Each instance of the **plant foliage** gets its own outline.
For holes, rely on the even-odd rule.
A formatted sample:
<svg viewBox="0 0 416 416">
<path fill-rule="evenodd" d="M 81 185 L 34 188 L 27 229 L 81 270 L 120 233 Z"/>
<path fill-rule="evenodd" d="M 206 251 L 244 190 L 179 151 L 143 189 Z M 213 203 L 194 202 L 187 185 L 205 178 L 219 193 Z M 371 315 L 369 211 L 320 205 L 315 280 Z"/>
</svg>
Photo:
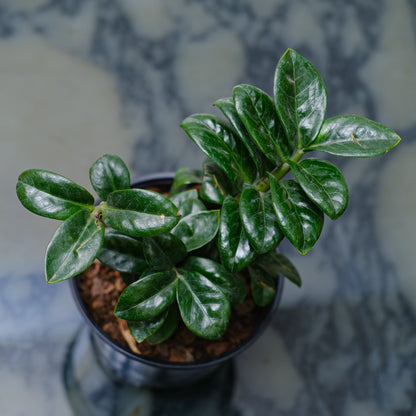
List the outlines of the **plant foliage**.
<svg viewBox="0 0 416 416">
<path fill-rule="evenodd" d="M 92 186 L 103 202 L 94 206 L 94 197 L 84 188 L 58 174 L 38 169 L 30 169 L 20 174 L 17 185 L 17 195 L 24 206 L 36 214 L 64 221 L 57 230 L 48 246 L 46 256 L 46 277 L 48 282 L 58 282 L 82 273 L 97 258 L 110 267 L 133 277 L 133 281 L 121 294 L 115 310 L 116 317 L 127 320 L 132 335 L 140 342 L 147 338 L 152 344 L 161 342 L 173 334 L 180 318 L 194 334 L 209 339 L 220 338 L 227 328 L 231 306 L 242 302 L 246 295 L 243 273 L 249 279 L 254 300 L 263 307 L 274 299 L 276 275 L 281 274 L 300 287 L 301 279 L 294 265 L 282 254 L 275 250 L 285 236 L 302 255 L 312 248 L 320 236 L 325 215 L 334 220 L 342 215 L 348 204 L 348 188 L 341 171 L 333 164 L 317 158 L 301 158 L 312 150 L 346 157 L 370 157 L 382 155 L 399 143 L 400 137 L 388 128 L 365 118 L 353 115 L 343 115 L 326 120 L 327 94 L 325 86 L 315 67 L 306 59 L 293 50 L 288 50 L 279 61 L 274 76 L 273 97 L 256 87 L 244 84 L 234 87 L 231 97 L 220 99 L 215 104 L 225 118 L 204 114 L 195 114 L 186 118 L 180 126 L 207 157 L 201 171 L 183 168 L 177 171 L 169 196 L 154 191 L 130 188 L 130 174 L 122 159 L 113 155 L 104 155 L 93 164 L 89 172 Z M 291 171 L 292 178 L 284 178 Z"/>
</svg>

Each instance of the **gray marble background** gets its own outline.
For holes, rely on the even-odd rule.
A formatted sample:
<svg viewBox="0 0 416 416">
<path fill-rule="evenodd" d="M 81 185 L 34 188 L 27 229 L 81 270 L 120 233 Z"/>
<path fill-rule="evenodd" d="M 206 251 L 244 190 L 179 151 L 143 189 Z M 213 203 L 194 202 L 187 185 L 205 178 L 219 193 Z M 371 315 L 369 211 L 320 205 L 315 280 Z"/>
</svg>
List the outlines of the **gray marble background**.
<svg viewBox="0 0 416 416">
<path fill-rule="evenodd" d="M 37 167 L 59 172 L 87 186 L 89 165 L 104 153 L 116 153 L 125 159 L 134 174 L 173 170 L 181 166 L 198 166 L 203 158 L 178 125 L 182 119 L 193 112 L 215 112 L 211 104 L 220 97 L 229 96 L 235 83 L 251 83 L 271 93 L 274 68 L 286 48 L 293 48 L 313 62 L 324 79 L 329 94 L 328 116 L 353 112 L 388 125 L 402 136 L 402 143 L 392 152 L 375 160 L 339 160 L 351 192 L 348 210 L 339 222 L 326 221 L 321 240 L 307 256 L 301 256 L 285 244 L 284 249 L 300 269 L 304 283 L 300 290 L 287 283 L 281 307 L 272 327 L 253 348 L 236 361 L 237 376 L 232 401 L 240 416 L 272 415 L 403 416 L 416 415 L 416 241 L 415 144 L 416 123 L 414 99 L 416 95 L 416 1 L 405 0 L 129 0 L 0 0 L 0 261 L 0 414 L 6 416 L 71 415 L 63 386 L 61 369 L 67 345 L 81 322 L 66 284 L 46 285 L 43 275 L 43 256 L 46 245 L 57 223 L 32 216 L 20 206 L 15 195 L 16 176 L 26 168 Z"/>
</svg>

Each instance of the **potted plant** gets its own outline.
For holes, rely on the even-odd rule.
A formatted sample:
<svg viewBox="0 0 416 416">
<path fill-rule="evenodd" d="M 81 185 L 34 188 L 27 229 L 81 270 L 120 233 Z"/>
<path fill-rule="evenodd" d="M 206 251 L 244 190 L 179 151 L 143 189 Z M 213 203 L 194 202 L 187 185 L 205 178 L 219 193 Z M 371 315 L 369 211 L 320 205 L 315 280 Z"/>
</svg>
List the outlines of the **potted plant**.
<svg viewBox="0 0 416 416">
<path fill-rule="evenodd" d="M 184 168 L 178 170 L 173 179 L 139 184 L 131 188 L 130 173 L 122 160 L 115 155 L 103 155 L 90 168 L 90 182 L 102 202 L 94 205 L 94 197 L 84 188 L 59 174 L 32 168 L 20 174 L 17 184 L 17 195 L 24 206 L 34 213 L 63 221 L 49 243 L 46 253 L 46 280 L 52 284 L 80 275 L 97 259 L 122 275 L 124 285 L 113 313 L 125 323 L 137 343 L 147 340 L 151 345 L 165 342 L 181 324 L 197 336 L 210 340 L 221 338 L 227 330 L 232 309 L 246 298 L 248 288 L 254 302 L 262 307 L 269 305 L 280 296 L 281 282 L 276 287 L 277 276 L 282 275 L 300 287 L 301 280 L 295 266 L 276 248 L 285 237 L 304 255 L 312 248 L 320 236 L 325 215 L 334 220 L 344 214 L 348 201 L 348 188 L 341 172 L 335 165 L 323 159 L 303 157 L 314 151 L 345 157 L 372 157 L 384 154 L 400 142 L 398 135 L 383 125 L 359 116 L 344 115 L 326 119 L 327 93 L 323 82 L 313 64 L 290 48 L 279 61 L 275 72 L 273 98 L 254 86 L 244 84 L 234 87 L 232 97 L 218 100 L 215 104 L 224 117 L 202 114 L 191 115 L 182 122 L 182 128 L 207 157 L 201 170 Z M 116 345 L 110 345 L 107 338 L 97 349 L 101 361 L 119 376 L 128 369 L 126 377 L 136 384 L 142 384 L 143 358 Z M 177 383 L 178 378 L 170 379 L 171 370 L 190 381 L 189 375 L 200 367 L 209 372 L 232 353 L 227 352 L 214 360 L 197 363 L 162 363 L 149 358 L 154 385 L 159 385 L 160 375 L 171 383 Z M 158 190 L 140 189 L 144 186 L 158 186 Z M 98 337 L 103 339 L 102 330 L 97 329 Z M 132 360 L 136 363 L 126 365 L 126 360 Z"/>
</svg>

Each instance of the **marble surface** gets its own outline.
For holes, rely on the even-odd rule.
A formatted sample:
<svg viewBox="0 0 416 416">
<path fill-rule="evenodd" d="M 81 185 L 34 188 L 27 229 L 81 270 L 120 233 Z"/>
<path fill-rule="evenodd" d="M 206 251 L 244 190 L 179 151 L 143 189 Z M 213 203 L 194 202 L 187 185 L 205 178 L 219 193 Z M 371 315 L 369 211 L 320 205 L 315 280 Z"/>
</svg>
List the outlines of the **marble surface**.
<svg viewBox="0 0 416 416">
<path fill-rule="evenodd" d="M 284 249 L 302 273 L 304 284 L 300 290 L 287 283 L 281 307 L 271 327 L 258 343 L 236 361 L 228 415 L 416 416 L 416 248 L 415 194 L 416 124 L 414 99 L 416 92 L 416 2 L 412 0 L 366 0 L 353 2 L 316 0 L 0 0 L 0 236 L 0 415 L 5 416 L 66 416 L 72 414 L 62 376 L 66 352 L 81 322 L 66 284 L 46 285 L 43 275 L 43 257 L 46 244 L 58 223 L 32 216 L 19 205 L 14 190 L 18 174 L 26 168 L 38 167 L 57 171 L 83 184 L 88 184 L 87 169 L 102 153 L 117 153 L 127 161 L 134 174 L 172 170 L 180 166 L 198 166 L 202 157 L 178 126 L 189 113 L 213 111 L 212 101 L 230 95 L 233 84 L 249 82 L 271 93 L 275 64 L 289 46 L 315 63 L 327 86 L 329 98 L 328 117 L 346 112 L 370 117 L 396 130 L 403 138 L 401 145 L 388 155 L 373 160 L 339 161 L 352 193 L 347 211 L 341 221 L 326 222 L 321 240 L 309 254 L 302 257 L 285 244 Z M 168 403 L 172 398 L 147 392 L 145 402 Z M 159 415 L 181 414 L 174 407 L 165 408 Z M 208 395 L 195 405 L 207 411 Z"/>
</svg>

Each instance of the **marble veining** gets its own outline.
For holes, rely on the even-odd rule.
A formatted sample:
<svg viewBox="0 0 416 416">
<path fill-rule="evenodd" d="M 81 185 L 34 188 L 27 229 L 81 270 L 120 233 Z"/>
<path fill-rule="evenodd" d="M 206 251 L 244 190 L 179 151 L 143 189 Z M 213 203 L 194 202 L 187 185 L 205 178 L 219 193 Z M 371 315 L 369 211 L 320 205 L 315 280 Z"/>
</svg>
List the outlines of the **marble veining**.
<svg viewBox="0 0 416 416">
<path fill-rule="evenodd" d="M 203 157 L 181 130 L 180 121 L 192 112 L 215 112 L 212 103 L 218 98 L 231 95 L 233 85 L 244 82 L 253 84 L 271 93 L 276 61 L 288 47 L 296 49 L 315 64 L 327 85 L 329 100 L 328 117 L 343 113 L 356 113 L 387 124 L 404 138 L 399 147 L 389 154 L 373 160 L 338 160 L 350 188 L 350 202 L 346 213 L 338 223 L 326 219 L 322 238 L 311 252 L 302 257 L 286 243 L 281 247 L 297 265 L 303 277 L 302 290 L 286 283 L 282 305 L 271 327 L 255 345 L 235 362 L 235 377 L 222 379 L 231 391 L 228 403 L 220 404 L 224 416 L 310 416 L 416 416 L 416 362 L 415 195 L 416 163 L 414 101 L 416 86 L 416 2 L 409 0 L 371 0 L 350 2 L 325 0 L 5 0 L 0 1 L 0 213 L 0 252 L 2 267 L 0 280 L 0 415 L 72 415 L 62 378 L 62 368 L 70 341 L 75 336 L 81 320 L 73 305 L 67 284 L 46 285 L 43 275 L 43 252 L 56 224 L 33 217 L 19 205 L 14 190 L 17 176 L 24 168 L 41 167 L 60 172 L 87 185 L 87 167 L 103 153 L 116 153 L 125 158 L 135 175 L 199 165 Z M 172 397 L 142 391 L 129 409 L 116 412 L 118 416 L 167 412 L 185 415 L 186 400 L 171 406 Z M 223 397 L 212 390 L 212 408 L 201 395 L 187 407 L 209 413 Z M 109 401 L 121 393 L 97 384 L 96 400 L 104 393 Z"/>
</svg>

